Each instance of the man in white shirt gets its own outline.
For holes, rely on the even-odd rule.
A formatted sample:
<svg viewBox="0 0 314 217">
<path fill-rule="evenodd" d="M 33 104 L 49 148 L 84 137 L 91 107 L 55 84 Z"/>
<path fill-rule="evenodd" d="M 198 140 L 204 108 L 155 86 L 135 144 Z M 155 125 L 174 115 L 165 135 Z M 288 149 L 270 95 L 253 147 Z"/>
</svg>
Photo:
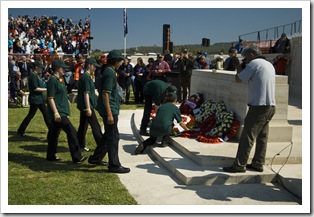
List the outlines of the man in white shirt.
<svg viewBox="0 0 314 217">
<path fill-rule="evenodd" d="M 242 55 L 245 60 L 245 64 L 241 64 L 237 69 L 237 72 L 235 80 L 239 83 L 243 81 L 248 81 L 248 103 L 249 109 L 244 121 L 244 127 L 240 139 L 236 157 L 231 167 L 223 167 L 223 171 L 232 173 L 245 172 L 247 168 L 255 171 L 262 172 L 266 154 L 269 129 L 269 123 L 274 115 L 276 110 L 275 95 L 275 70 L 272 64 L 262 57 L 262 54 L 258 46 L 251 44 L 242 51 Z M 254 156 L 252 160 L 251 164 L 247 164 L 250 153 L 253 146 L 256 141 L 256 147 Z"/>
</svg>

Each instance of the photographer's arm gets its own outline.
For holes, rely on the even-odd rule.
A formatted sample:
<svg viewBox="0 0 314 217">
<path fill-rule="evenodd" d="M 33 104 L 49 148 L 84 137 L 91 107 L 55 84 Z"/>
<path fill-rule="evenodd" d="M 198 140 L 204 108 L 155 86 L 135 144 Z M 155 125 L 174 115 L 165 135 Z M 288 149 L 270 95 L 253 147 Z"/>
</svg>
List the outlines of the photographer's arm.
<svg viewBox="0 0 314 217">
<path fill-rule="evenodd" d="M 237 68 L 236 70 L 237 72 L 235 76 L 235 80 L 237 83 L 241 83 L 242 81 L 238 76 L 239 73 L 244 69 L 242 64 L 240 64 Z"/>
</svg>

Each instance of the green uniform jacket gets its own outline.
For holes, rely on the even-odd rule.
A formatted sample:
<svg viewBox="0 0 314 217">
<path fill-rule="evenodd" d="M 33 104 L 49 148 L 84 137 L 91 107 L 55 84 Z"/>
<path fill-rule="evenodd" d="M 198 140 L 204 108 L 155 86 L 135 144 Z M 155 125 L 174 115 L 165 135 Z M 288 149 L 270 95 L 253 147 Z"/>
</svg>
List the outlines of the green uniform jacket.
<svg viewBox="0 0 314 217">
<path fill-rule="evenodd" d="M 93 81 L 91 78 L 89 73 L 86 72 L 81 76 L 78 87 L 77 107 L 80 111 L 84 111 L 86 108 L 86 107 L 84 99 L 84 93 L 89 93 L 90 107 L 92 109 L 96 108 L 97 104 L 97 99 L 95 93 L 95 86 Z"/>
<path fill-rule="evenodd" d="M 150 129 L 150 135 L 155 137 L 164 136 L 169 134 L 173 128 L 173 121 L 175 118 L 179 124 L 182 120 L 179 108 L 173 104 L 171 103 L 164 103 L 158 110 L 156 116 L 152 121 L 152 123 Z"/>
<path fill-rule="evenodd" d="M 153 80 L 148 82 L 144 85 L 144 89 L 143 91 L 144 95 L 147 95 L 152 97 L 152 101 L 157 105 L 159 106 L 163 100 L 165 96 L 166 88 L 167 90 L 168 86 L 164 81 L 158 80 Z"/>
<path fill-rule="evenodd" d="M 104 105 L 102 93 L 104 92 L 108 92 L 109 94 L 109 101 L 112 114 L 113 115 L 119 115 L 120 108 L 120 104 L 119 99 L 117 88 L 117 81 L 116 72 L 111 67 L 107 67 L 103 73 L 102 76 L 100 89 L 99 94 L 97 101 L 97 106 L 96 108 L 100 115 L 103 117 L 107 116 L 107 112 Z"/>
<path fill-rule="evenodd" d="M 43 82 L 39 79 L 38 75 L 34 72 L 32 72 L 29 77 L 28 84 L 29 82 L 29 93 L 30 91 L 29 99 L 29 103 L 32 104 L 39 105 L 43 103 L 44 103 L 44 96 L 43 92 L 33 91 L 37 88 L 43 88 L 44 86 Z"/>
<path fill-rule="evenodd" d="M 61 117 L 68 116 L 70 115 L 70 111 L 67 94 L 67 90 L 65 84 L 59 80 L 56 76 L 52 75 L 48 81 L 47 84 L 47 97 L 48 99 L 52 97 L 54 99 L 58 112 Z M 54 114 L 48 102 L 48 107 L 49 115 L 51 119 L 54 119 Z"/>
</svg>

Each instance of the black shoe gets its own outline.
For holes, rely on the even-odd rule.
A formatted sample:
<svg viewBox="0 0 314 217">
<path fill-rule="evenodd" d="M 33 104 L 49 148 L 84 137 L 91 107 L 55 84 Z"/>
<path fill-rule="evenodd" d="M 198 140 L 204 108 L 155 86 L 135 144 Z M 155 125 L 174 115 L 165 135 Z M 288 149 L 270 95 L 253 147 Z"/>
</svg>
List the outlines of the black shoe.
<svg viewBox="0 0 314 217">
<path fill-rule="evenodd" d="M 25 137 L 25 132 L 17 131 L 17 135 L 18 133 L 21 137 Z"/>
<path fill-rule="evenodd" d="M 146 131 L 142 130 L 141 129 L 139 133 L 141 133 L 139 134 L 145 136 L 149 136 L 149 133 Z"/>
<path fill-rule="evenodd" d="M 120 167 L 112 169 L 109 169 L 109 172 L 116 173 L 129 173 L 130 171 L 130 169 L 128 168 L 126 168 L 122 166 L 120 166 Z"/>
<path fill-rule="evenodd" d="M 73 163 L 81 163 L 83 162 L 88 158 L 83 156 L 80 160 L 76 161 L 73 161 Z"/>
<path fill-rule="evenodd" d="M 47 158 L 48 161 L 55 161 L 56 162 L 61 161 L 61 158 L 57 157 L 53 158 Z"/>
<path fill-rule="evenodd" d="M 136 148 L 135 150 L 135 154 L 143 154 L 144 148 L 143 144 L 139 144 Z"/>
<path fill-rule="evenodd" d="M 254 170 L 259 172 L 263 172 L 263 167 L 260 168 L 252 166 L 252 164 L 247 164 L 246 167 L 247 169 Z"/>
<path fill-rule="evenodd" d="M 223 169 L 225 172 L 234 173 L 245 173 L 246 171 L 246 169 L 242 168 L 244 169 L 237 169 L 231 166 L 229 167 L 223 167 Z"/>
<path fill-rule="evenodd" d="M 103 161 L 98 162 L 94 161 L 92 161 L 88 160 L 88 163 L 91 164 L 99 166 L 108 166 L 108 163 Z"/>
<path fill-rule="evenodd" d="M 169 147 L 170 146 L 169 142 L 165 141 L 162 142 L 162 143 L 157 146 L 158 147 Z"/>
</svg>

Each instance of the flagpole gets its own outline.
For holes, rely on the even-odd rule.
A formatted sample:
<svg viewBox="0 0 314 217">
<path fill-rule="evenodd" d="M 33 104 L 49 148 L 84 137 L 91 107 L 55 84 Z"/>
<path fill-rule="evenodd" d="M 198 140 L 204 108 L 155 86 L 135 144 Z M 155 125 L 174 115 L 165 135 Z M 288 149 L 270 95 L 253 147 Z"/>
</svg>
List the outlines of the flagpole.
<svg viewBox="0 0 314 217">
<path fill-rule="evenodd" d="M 126 34 L 124 34 L 124 56 L 126 56 Z"/>
<path fill-rule="evenodd" d="M 126 57 L 126 36 L 128 31 L 127 26 L 127 14 L 126 9 L 125 7 L 123 12 L 124 22 L 124 57 Z"/>
</svg>

